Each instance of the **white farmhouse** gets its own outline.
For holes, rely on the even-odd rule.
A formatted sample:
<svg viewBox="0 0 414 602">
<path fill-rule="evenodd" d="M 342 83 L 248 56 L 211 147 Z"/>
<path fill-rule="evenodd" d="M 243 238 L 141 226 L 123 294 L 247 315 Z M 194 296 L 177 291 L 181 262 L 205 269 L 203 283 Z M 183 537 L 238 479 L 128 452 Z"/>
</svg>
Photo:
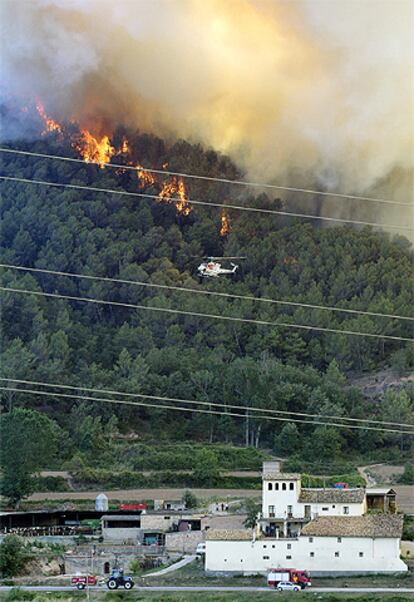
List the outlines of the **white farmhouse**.
<svg viewBox="0 0 414 602">
<path fill-rule="evenodd" d="M 233 573 L 263 573 L 272 568 L 293 568 L 312 571 L 313 575 L 338 574 L 388 573 L 406 571 L 407 567 L 400 559 L 400 540 L 402 531 L 403 515 L 396 515 L 395 494 L 392 490 L 383 490 L 384 502 L 380 505 L 387 512 L 367 514 L 369 503 L 365 489 L 337 489 L 333 488 L 317 489 L 302 488 L 300 474 L 282 474 L 265 462 L 263 473 L 262 510 L 258 517 L 256 528 L 252 530 L 211 530 L 207 532 L 205 571 Z"/>
</svg>

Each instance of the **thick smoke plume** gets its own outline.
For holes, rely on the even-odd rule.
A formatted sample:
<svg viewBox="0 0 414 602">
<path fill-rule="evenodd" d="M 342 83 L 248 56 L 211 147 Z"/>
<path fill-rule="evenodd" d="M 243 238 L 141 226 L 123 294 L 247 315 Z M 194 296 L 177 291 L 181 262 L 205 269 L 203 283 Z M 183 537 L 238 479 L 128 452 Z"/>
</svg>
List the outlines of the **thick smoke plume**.
<svg viewBox="0 0 414 602">
<path fill-rule="evenodd" d="M 2 0 L 2 77 L 5 94 L 41 98 L 50 113 L 58 118 L 75 118 L 83 125 L 102 129 L 123 123 L 165 136 L 187 138 L 228 153 L 251 177 L 303 187 L 311 179 L 325 188 L 357 193 L 369 191 L 393 196 L 397 200 L 410 201 L 412 185 L 413 133 L 413 3 L 409 0 L 298 0 L 289 2 L 270 0 L 32 0 L 28 1 Z"/>
</svg>

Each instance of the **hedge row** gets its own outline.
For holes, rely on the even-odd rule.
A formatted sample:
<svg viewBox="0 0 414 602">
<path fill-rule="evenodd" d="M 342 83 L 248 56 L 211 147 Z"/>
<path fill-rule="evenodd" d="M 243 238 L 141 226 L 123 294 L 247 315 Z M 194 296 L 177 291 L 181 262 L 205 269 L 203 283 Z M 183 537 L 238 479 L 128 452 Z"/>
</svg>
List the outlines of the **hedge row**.
<svg viewBox="0 0 414 602">
<path fill-rule="evenodd" d="M 117 488 L 154 488 L 166 486 L 183 487 L 216 487 L 232 489 L 261 489 L 261 479 L 258 477 L 249 477 L 213 476 L 207 484 L 205 480 L 198 479 L 191 473 L 167 471 L 163 471 L 152 473 L 145 475 L 139 472 L 127 470 L 119 471 L 112 471 L 104 469 L 97 469 L 85 468 L 73 474 L 74 479 L 80 488 L 98 487 Z"/>
</svg>

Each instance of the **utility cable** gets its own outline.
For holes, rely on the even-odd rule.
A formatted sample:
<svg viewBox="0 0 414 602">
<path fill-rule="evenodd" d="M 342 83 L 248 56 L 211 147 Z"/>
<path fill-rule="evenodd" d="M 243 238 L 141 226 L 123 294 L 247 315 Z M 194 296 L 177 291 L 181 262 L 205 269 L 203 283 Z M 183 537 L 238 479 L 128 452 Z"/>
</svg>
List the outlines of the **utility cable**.
<svg viewBox="0 0 414 602">
<path fill-rule="evenodd" d="M 345 198 L 353 200 L 361 200 L 365 201 L 411 207 L 411 204 L 387 199 L 323 191 L 313 190 L 304 188 L 281 186 L 272 184 L 238 180 L 193 174 L 168 170 L 147 168 L 107 162 L 104 167 L 120 168 L 125 169 L 159 174 L 220 183 L 279 190 L 290 192 L 296 192 L 331 197 Z M 29 156 L 74 162 L 85 164 L 86 162 L 82 159 L 64 156 L 42 153 L 33 152 L 7 148 L 0 148 L 0 152 L 10 153 Z M 88 161 L 89 164 L 101 166 L 101 163 L 94 161 Z"/>
<path fill-rule="evenodd" d="M 377 339 L 381 339 L 403 341 L 414 342 L 414 339 L 398 336 L 337 329 L 299 324 L 292 323 L 274 322 L 269 321 L 231 316 L 227 316 L 167 308 L 156 307 L 90 298 L 67 295 L 7 287 L 0 287 L 0 290 L 12 293 L 33 295 L 38 296 L 99 304 L 143 310 L 161 312 L 180 315 L 186 315 L 205 318 L 267 326 L 294 328 L 310 331 L 316 331 L 347 335 L 364 336 Z"/>
<path fill-rule="evenodd" d="M 185 201 L 190 205 L 198 205 L 233 210 L 266 214 L 277 215 L 338 223 L 349 224 L 382 228 L 396 229 L 400 231 L 407 231 L 414 232 L 414 228 L 408 226 L 392 224 L 385 224 L 374 222 L 368 222 L 364 221 L 313 215 L 294 212 L 289 212 L 277 210 L 251 207 L 226 203 L 220 203 L 189 199 Z M 47 181 L 0 175 L 0 179 L 6 181 L 10 181 L 28 184 L 75 190 L 86 190 L 92 192 L 107 193 L 138 198 L 147 198 L 161 202 L 159 195 L 96 187 L 72 184 L 67 184 Z M 178 197 L 171 197 L 167 199 L 169 203 L 182 203 L 182 199 Z"/>
<path fill-rule="evenodd" d="M 41 391 L 29 389 L 22 389 L 10 387 L 0 387 L 0 390 L 11 392 L 31 394 L 52 397 L 61 397 L 70 399 L 83 400 L 94 402 L 113 403 L 123 405 L 146 407 L 179 411 L 192 413 L 194 412 L 220 416 L 229 416 L 245 418 L 249 415 L 249 409 L 247 408 L 244 414 L 232 412 L 210 410 L 198 408 L 189 408 L 181 406 L 152 404 L 144 402 L 136 402 L 124 400 L 116 400 L 105 398 L 98 398 L 89 396 L 64 393 L 50 393 L 46 391 Z M 313 425 L 332 426 L 339 428 L 344 428 L 362 430 L 370 430 L 384 432 L 389 432 L 410 435 L 414 436 L 414 432 L 370 426 L 348 425 L 331 422 L 325 422 L 314 420 L 296 419 L 271 416 L 250 416 L 251 418 L 284 422 L 304 423 Z"/>
<path fill-rule="evenodd" d="M 215 402 L 158 396 L 148 394 L 130 393 L 122 391 L 85 387 L 81 385 L 77 386 L 18 379 L 1 377 L 0 381 L 35 386 L 39 386 L 72 390 L 79 391 L 85 391 L 89 393 L 93 393 L 150 399 L 159 401 L 186 404 L 194 404 L 211 406 L 215 406 L 224 409 L 228 408 L 262 412 L 270 414 L 276 414 L 291 415 L 312 418 L 324 418 L 336 420 L 344 420 L 361 423 L 369 423 L 405 427 L 414 429 L 414 424 L 383 421 L 375 419 L 367 419 L 324 414 L 308 413 L 284 410 L 278 410 L 251 406 L 230 404 L 223 402 L 221 403 Z"/>
<path fill-rule="evenodd" d="M 0 263 L 0 268 L 3 268 L 68 277 L 72 277 L 80 279 L 87 279 L 95 281 L 111 282 L 160 289 L 214 296 L 226 298 L 291 306 L 353 314 L 414 321 L 414 317 L 352 309 L 329 306 L 324 306 L 306 303 L 273 299 L 265 297 L 260 297 L 245 295 L 241 295 L 208 290 L 174 286 L 141 281 L 135 281 L 123 279 L 98 276 L 38 268 Z"/>
</svg>

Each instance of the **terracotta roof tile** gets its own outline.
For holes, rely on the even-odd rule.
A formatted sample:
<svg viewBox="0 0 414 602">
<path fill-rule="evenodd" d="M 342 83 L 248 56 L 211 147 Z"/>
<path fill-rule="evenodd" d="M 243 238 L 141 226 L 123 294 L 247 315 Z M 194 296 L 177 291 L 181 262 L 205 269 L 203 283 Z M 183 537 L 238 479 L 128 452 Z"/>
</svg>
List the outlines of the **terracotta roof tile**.
<svg viewBox="0 0 414 602">
<path fill-rule="evenodd" d="M 351 517 L 346 516 L 318 517 L 306 525 L 301 532 L 301 536 L 352 537 L 387 538 L 398 538 L 402 536 L 403 515 L 376 514 Z"/>
<path fill-rule="evenodd" d="M 364 501 L 365 495 L 365 490 L 361 488 L 359 489 L 334 489 L 336 488 L 318 489 L 315 488 L 309 489 L 302 488 L 300 494 L 298 501 L 302 503 L 360 503 Z"/>
<path fill-rule="evenodd" d="M 231 530 L 209 529 L 206 534 L 206 540 L 225 540 L 229 541 L 248 540 L 253 540 L 252 530 L 247 530 L 235 529 Z"/>
</svg>

